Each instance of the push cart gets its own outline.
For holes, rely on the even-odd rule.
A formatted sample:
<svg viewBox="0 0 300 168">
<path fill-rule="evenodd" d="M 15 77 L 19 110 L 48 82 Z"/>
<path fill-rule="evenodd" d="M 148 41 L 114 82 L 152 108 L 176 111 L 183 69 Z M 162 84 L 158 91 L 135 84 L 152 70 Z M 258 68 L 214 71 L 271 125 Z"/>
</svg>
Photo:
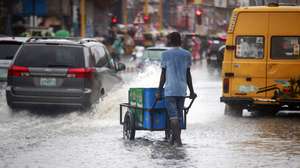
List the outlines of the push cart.
<svg viewBox="0 0 300 168">
<path fill-rule="evenodd" d="M 134 140 L 136 130 L 162 131 L 165 131 L 165 137 L 167 140 L 170 136 L 171 132 L 169 128 L 169 124 L 168 115 L 165 106 L 165 102 L 164 98 L 161 100 L 155 100 L 155 94 L 158 88 L 131 88 L 129 91 L 129 102 L 120 104 L 120 124 L 123 125 L 123 136 L 125 139 Z M 180 125 L 182 129 L 186 129 L 186 117 L 195 99 L 191 99 L 188 106 L 184 108 L 182 119 Z M 184 98 L 189 98 L 188 96 Z M 125 109 L 126 111 L 124 115 Z"/>
</svg>

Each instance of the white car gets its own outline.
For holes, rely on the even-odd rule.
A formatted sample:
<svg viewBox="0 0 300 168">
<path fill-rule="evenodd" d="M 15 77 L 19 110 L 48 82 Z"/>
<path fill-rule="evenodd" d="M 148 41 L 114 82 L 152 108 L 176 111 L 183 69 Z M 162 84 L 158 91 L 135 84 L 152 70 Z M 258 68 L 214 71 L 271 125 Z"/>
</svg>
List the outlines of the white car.
<svg viewBox="0 0 300 168">
<path fill-rule="evenodd" d="M 138 58 L 137 59 L 137 67 L 141 69 L 142 69 L 147 65 L 155 64 L 159 64 L 161 60 L 162 53 L 167 50 L 171 48 L 169 47 L 159 46 L 155 46 L 153 47 L 149 47 L 144 50 L 143 55 L 142 57 Z"/>
</svg>

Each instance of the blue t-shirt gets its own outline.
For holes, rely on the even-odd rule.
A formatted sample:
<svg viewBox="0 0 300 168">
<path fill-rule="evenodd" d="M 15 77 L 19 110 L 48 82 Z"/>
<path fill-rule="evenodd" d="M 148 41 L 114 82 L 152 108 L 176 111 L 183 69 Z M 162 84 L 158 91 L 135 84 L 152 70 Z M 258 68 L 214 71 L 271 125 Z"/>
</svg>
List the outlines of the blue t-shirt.
<svg viewBox="0 0 300 168">
<path fill-rule="evenodd" d="M 186 96 L 187 84 L 186 74 L 187 70 L 191 65 L 191 54 L 190 52 L 179 47 L 175 47 L 166 51 L 162 53 L 161 67 L 166 69 L 166 81 L 164 89 L 165 91 L 165 96 Z"/>
</svg>

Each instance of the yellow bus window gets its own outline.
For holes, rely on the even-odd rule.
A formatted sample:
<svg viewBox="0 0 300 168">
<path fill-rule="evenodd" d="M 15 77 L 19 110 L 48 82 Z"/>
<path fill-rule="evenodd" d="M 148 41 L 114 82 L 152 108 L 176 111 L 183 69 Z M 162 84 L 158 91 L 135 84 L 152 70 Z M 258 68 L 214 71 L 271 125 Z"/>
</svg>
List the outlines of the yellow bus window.
<svg viewBox="0 0 300 168">
<path fill-rule="evenodd" d="M 264 38 L 261 36 L 238 36 L 236 39 L 236 45 L 237 43 L 236 50 L 236 58 L 256 59 L 262 59 L 264 56 Z"/>
<path fill-rule="evenodd" d="M 299 47 L 300 49 L 299 41 L 300 43 L 300 37 L 292 36 L 288 37 L 280 36 L 273 36 L 271 40 L 271 58 L 274 59 L 300 59 L 300 52 Z"/>
</svg>

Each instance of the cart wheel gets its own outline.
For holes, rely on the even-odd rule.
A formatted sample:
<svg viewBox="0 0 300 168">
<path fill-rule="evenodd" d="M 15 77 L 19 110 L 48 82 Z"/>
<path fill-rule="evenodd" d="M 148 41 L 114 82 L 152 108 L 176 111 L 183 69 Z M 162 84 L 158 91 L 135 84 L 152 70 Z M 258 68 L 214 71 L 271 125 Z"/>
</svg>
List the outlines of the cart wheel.
<svg viewBox="0 0 300 168">
<path fill-rule="evenodd" d="M 131 113 L 127 111 L 125 115 L 123 127 L 123 138 L 125 139 L 134 140 L 135 136 L 135 129 L 134 122 L 134 118 L 132 114 L 133 113 Z"/>
</svg>

